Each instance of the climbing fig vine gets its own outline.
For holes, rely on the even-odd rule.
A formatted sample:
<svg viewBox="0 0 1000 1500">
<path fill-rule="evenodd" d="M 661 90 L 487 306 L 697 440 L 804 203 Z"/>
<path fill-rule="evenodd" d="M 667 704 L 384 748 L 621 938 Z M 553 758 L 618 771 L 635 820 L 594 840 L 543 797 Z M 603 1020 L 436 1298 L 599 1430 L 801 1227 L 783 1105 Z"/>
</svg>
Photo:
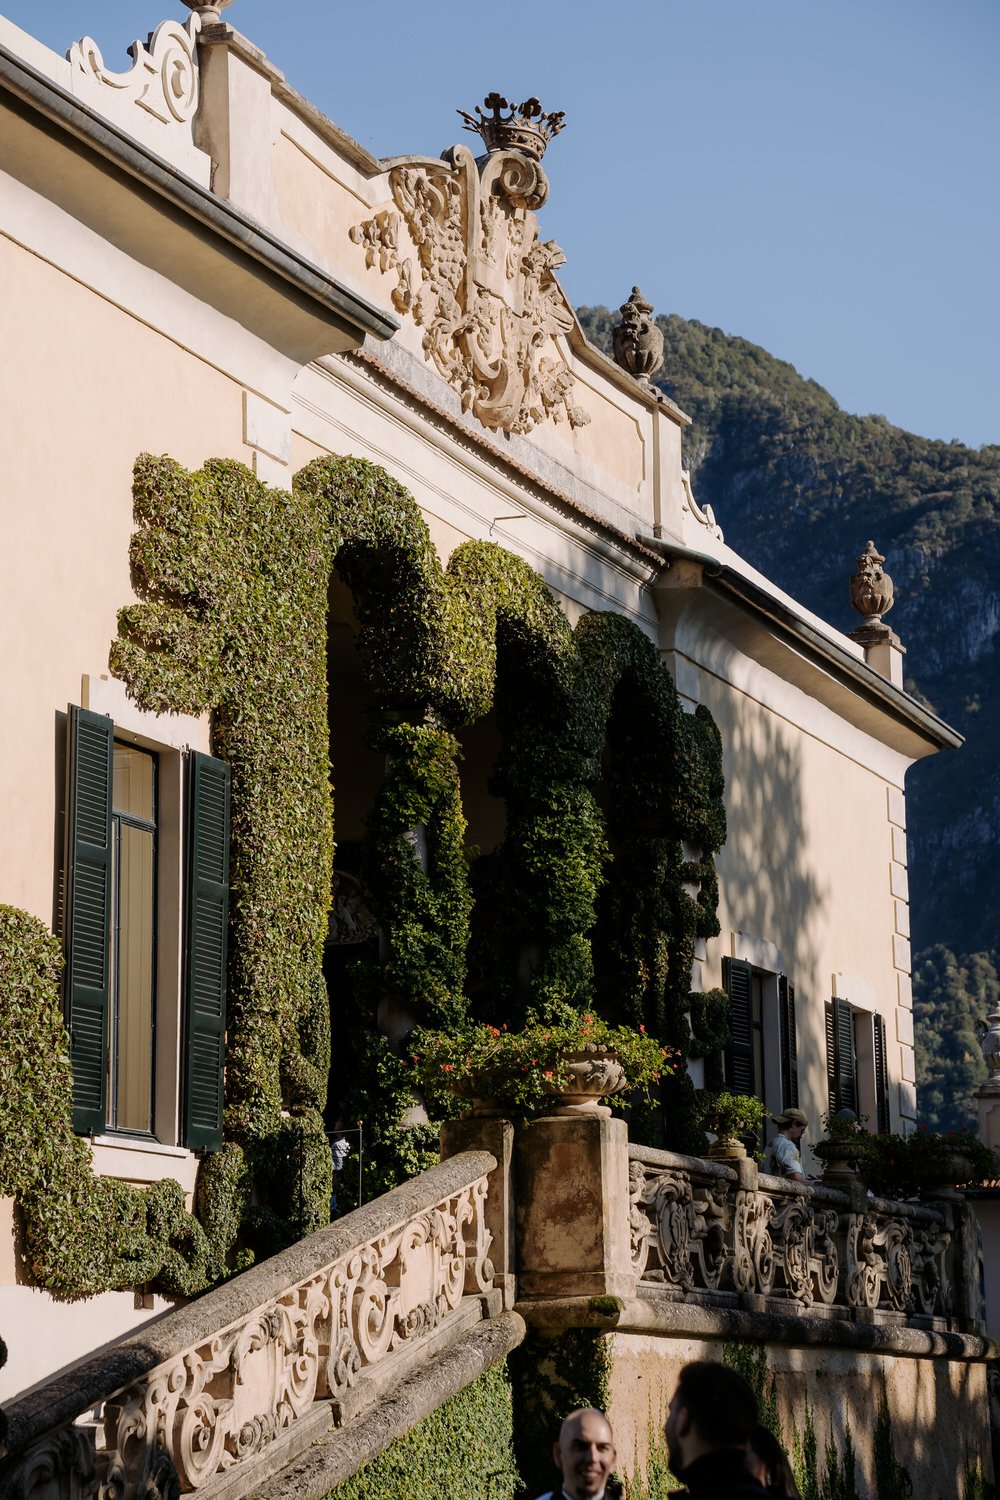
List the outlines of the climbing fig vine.
<svg viewBox="0 0 1000 1500">
<path fill-rule="evenodd" d="M 326 1222 L 332 1177 L 323 1119 L 330 1065 L 330 1007 L 322 967 L 334 858 L 328 691 L 326 650 L 328 590 L 334 572 L 351 590 L 365 675 L 381 711 L 370 745 L 384 757 L 385 778 L 369 814 L 360 878 L 381 932 L 380 952 L 360 961 L 351 1026 L 338 1030 L 362 1104 L 371 1116 L 369 1192 L 427 1163 L 434 1131 L 404 1124 L 414 1100 L 396 1054 L 375 1026 L 382 1000 L 416 1024 L 457 1029 L 469 1013 L 515 1025 L 527 1017 L 553 1021 L 595 1005 L 611 1021 L 645 1027 L 678 1054 L 688 1047 L 689 976 L 696 939 L 716 933 L 714 855 L 725 838 L 720 736 L 705 709 L 685 715 L 655 646 L 624 617 L 590 614 L 573 630 L 538 573 L 494 543 L 466 542 L 443 568 L 415 500 L 384 470 L 356 458 L 317 459 L 298 474 L 291 494 L 267 487 L 241 464 L 214 459 L 192 474 L 167 457 L 140 456 L 135 466 L 132 565 L 140 602 L 122 608 L 110 666 L 144 710 L 211 714 L 214 750 L 232 769 L 230 976 L 223 1149 L 202 1161 L 194 1216 L 167 1184 L 127 1201 L 138 1236 L 130 1270 L 97 1255 L 90 1270 L 59 1274 L 43 1245 L 94 1221 L 111 1189 L 90 1174 L 88 1148 L 68 1131 L 68 1064 L 55 1064 L 42 1112 L 59 1126 L 47 1136 L 61 1195 L 7 1172 L 22 1203 L 40 1281 L 69 1293 L 156 1279 L 172 1290 L 194 1291 Z M 465 846 L 459 732 L 493 709 L 503 744 L 490 787 L 506 803 L 506 833 L 498 848 L 470 861 Z M 4 940 L 17 933 L 16 980 L 26 1032 L 66 1049 L 53 995 L 58 961 L 50 940 L 10 919 Z M 665 1117 L 674 1144 L 691 1144 L 684 1084 L 672 1084 Z"/>
</svg>

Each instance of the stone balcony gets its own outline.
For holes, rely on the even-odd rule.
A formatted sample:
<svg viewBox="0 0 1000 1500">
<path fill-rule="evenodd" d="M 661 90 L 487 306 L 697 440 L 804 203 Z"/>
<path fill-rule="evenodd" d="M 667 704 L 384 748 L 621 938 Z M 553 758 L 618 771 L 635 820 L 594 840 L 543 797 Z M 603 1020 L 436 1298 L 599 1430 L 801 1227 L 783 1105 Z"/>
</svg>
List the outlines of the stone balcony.
<svg viewBox="0 0 1000 1500">
<path fill-rule="evenodd" d="M 983 1333 L 980 1244 L 976 1219 L 958 1194 L 946 1193 L 932 1202 L 894 1202 L 871 1197 L 858 1181 L 808 1186 L 761 1174 L 751 1159 L 727 1164 L 629 1145 L 629 1248 L 639 1293 L 676 1301 L 694 1299 L 705 1305 L 803 1317 L 976 1334 Z"/>
<path fill-rule="evenodd" d="M 20 1397 L 8 1409 L 9 1431 L 0 1455 L 0 1500 L 145 1500 L 199 1493 L 207 1500 L 320 1496 L 522 1342 L 527 1324 L 546 1344 L 568 1330 L 586 1330 L 615 1349 L 622 1412 L 633 1388 L 665 1408 L 667 1372 L 696 1345 L 711 1356 L 731 1340 L 791 1351 L 797 1378 L 836 1349 L 866 1402 L 868 1355 L 888 1356 L 908 1401 L 944 1360 L 962 1402 L 998 1350 L 983 1334 L 979 1227 L 971 1207 L 954 1191 L 921 1203 L 879 1201 L 849 1174 L 835 1185 L 804 1186 L 760 1174 L 753 1160 L 722 1163 L 629 1144 L 625 1123 L 605 1109 L 569 1109 L 518 1123 L 473 1115 L 443 1127 L 441 1165 Z M 622 1417 L 638 1449 L 650 1415 Z"/>
</svg>

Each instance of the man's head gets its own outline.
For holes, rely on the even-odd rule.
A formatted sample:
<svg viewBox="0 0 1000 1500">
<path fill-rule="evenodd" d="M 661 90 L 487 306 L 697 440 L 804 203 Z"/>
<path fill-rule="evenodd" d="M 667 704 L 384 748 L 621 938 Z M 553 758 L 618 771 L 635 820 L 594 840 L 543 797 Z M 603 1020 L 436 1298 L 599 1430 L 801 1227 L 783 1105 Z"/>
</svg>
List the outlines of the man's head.
<svg viewBox="0 0 1000 1500">
<path fill-rule="evenodd" d="M 563 1491 L 573 1500 L 592 1500 L 602 1494 L 616 1462 L 616 1454 L 610 1425 L 602 1413 L 592 1407 L 571 1412 L 563 1422 L 553 1453 L 554 1459 L 563 1476 Z"/>
<path fill-rule="evenodd" d="M 737 1372 L 722 1364 L 698 1360 L 683 1367 L 667 1413 L 665 1435 L 671 1467 L 675 1475 L 703 1454 L 722 1448 L 741 1446 L 747 1442 L 758 1423 L 757 1401 L 749 1385 Z"/>
<path fill-rule="evenodd" d="M 808 1120 L 805 1114 L 797 1108 L 790 1108 L 777 1115 L 773 1116 L 774 1121 L 780 1131 L 796 1143 L 801 1139 L 808 1125 Z"/>
</svg>

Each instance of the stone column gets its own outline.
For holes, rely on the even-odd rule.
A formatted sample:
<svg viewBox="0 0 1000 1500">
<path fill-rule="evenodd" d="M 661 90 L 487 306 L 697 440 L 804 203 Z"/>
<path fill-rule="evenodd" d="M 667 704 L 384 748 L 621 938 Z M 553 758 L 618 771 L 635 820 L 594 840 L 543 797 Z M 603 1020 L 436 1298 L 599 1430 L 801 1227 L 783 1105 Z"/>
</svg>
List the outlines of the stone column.
<svg viewBox="0 0 1000 1500">
<path fill-rule="evenodd" d="M 525 1122 L 517 1131 L 514 1169 L 518 1299 L 610 1296 L 628 1298 L 635 1293 L 637 1279 L 630 1263 L 627 1124 L 600 1107 L 554 1114 Z"/>
</svg>

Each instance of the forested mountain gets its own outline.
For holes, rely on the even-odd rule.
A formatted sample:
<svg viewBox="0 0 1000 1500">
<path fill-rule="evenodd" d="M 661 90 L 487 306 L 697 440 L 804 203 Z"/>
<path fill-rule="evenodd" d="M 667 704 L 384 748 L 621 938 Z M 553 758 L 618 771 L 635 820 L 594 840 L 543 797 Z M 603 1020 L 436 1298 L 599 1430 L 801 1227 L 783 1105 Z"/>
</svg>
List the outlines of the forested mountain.
<svg viewBox="0 0 1000 1500">
<path fill-rule="evenodd" d="M 946 1125 L 971 1121 L 971 1089 L 984 1072 L 970 1021 L 996 993 L 995 957 L 1000 941 L 1000 761 L 996 751 L 1000 732 L 1000 443 L 973 450 L 960 443 L 928 440 L 893 426 L 881 415 L 848 415 L 820 385 L 744 339 L 671 315 L 657 319 L 665 337 L 665 358 L 657 382 L 694 420 L 684 442 L 697 499 L 712 504 L 729 544 L 814 612 L 848 632 L 860 622 L 849 606 L 848 579 L 869 536 L 884 554 L 897 594 L 889 621 L 906 646 L 906 687 L 966 736 L 966 747 L 917 764 L 908 777 L 910 883 L 920 1036 L 918 1058 L 922 1118 Z M 610 330 L 618 316 L 601 307 L 580 309 L 581 324 L 590 341 L 610 353 Z"/>
</svg>

